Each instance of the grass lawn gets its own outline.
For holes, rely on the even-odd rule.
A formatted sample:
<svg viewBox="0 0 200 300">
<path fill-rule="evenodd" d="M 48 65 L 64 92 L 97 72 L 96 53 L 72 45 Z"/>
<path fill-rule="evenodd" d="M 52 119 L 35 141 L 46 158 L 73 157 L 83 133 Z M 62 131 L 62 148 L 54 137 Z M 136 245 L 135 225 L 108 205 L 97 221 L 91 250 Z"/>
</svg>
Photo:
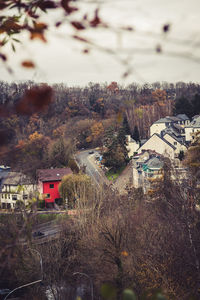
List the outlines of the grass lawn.
<svg viewBox="0 0 200 300">
<path fill-rule="evenodd" d="M 125 169 L 126 165 L 123 165 L 123 166 L 116 171 L 115 171 L 112 169 L 111 169 L 105 173 L 106 177 L 108 178 L 108 180 L 112 181 L 116 180 L 123 171 Z"/>
</svg>

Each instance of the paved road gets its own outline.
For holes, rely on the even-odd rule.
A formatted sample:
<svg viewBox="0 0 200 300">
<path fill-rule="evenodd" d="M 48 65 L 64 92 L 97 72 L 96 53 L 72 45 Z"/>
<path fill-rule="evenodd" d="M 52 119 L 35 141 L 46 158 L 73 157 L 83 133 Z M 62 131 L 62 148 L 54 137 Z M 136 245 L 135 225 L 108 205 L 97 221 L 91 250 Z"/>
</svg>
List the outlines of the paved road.
<svg viewBox="0 0 200 300">
<path fill-rule="evenodd" d="M 101 169 L 95 162 L 95 156 L 100 155 L 98 151 L 93 149 L 92 150 L 82 151 L 76 153 L 75 157 L 80 167 L 81 166 L 86 166 L 86 174 L 87 174 L 92 178 L 96 185 L 100 187 L 101 186 L 104 184 L 108 184 L 108 181 L 106 177 Z M 92 151 L 95 153 L 91 154 L 90 154 L 88 153 Z"/>
</svg>

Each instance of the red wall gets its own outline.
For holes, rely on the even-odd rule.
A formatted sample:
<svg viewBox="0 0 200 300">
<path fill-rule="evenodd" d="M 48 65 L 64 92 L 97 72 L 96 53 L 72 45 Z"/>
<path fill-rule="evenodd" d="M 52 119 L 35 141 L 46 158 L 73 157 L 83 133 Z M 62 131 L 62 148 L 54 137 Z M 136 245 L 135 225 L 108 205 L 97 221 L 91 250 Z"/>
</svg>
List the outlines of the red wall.
<svg viewBox="0 0 200 300">
<path fill-rule="evenodd" d="M 48 203 L 56 202 L 55 201 L 56 198 L 61 198 L 61 197 L 58 190 L 58 186 L 60 182 L 61 181 L 49 181 L 47 182 L 43 182 L 43 193 L 46 194 L 50 194 L 50 198 L 46 199 L 45 197 L 45 202 Z M 54 184 L 54 188 L 50 188 L 50 184 Z"/>
</svg>

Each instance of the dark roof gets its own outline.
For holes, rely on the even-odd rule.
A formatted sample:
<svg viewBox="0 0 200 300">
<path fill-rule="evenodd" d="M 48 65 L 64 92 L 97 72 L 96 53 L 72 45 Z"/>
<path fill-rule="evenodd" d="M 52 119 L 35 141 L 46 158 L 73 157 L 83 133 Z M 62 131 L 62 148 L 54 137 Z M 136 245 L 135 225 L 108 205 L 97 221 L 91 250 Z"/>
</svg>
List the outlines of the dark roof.
<svg viewBox="0 0 200 300">
<path fill-rule="evenodd" d="M 169 142 L 158 134 L 156 132 L 155 135 L 156 135 L 167 144 L 172 148 L 175 150 L 177 148 L 175 147 Z"/>
<path fill-rule="evenodd" d="M 166 118 L 162 118 L 158 120 L 155 122 L 153 123 L 168 123 L 173 121 L 167 117 Z"/>
<path fill-rule="evenodd" d="M 168 116 L 165 118 L 172 120 L 174 122 L 180 121 L 180 118 L 173 116 Z"/>
<path fill-rule="evenodd" d="M 200 128 L 200 116 L 197 116 L 196 118 L 192 120 L 190 124 L 185 127 L 187 128 Z"/>
<path fill-rule="evenodd" d="M 71 174 L 73 173 L 71 169 L 69 168 L 56 168 L 54 169 L 41 169 L 37 170 L 37 177 L 39 181 L 58 181 L 62 180 L 62 177 L 66 175 Z"/>
<path fill-rule="evenodd" d="M 2 184 L 9 185 L 21 185 L 34 184 L 30 181 L 32 180 L 24 174 L 23 174 L 19 172 L 15 172 L 4 171 L 0 172 L 0 179 L 2 182 Z"/>
<path fill-rule="evenodd" d="M 167 135 L 168 134 L 170 136 L 175 140 L 181 144 L 184 145 L 184 138 L 180 136 L 177 136 L 172 133 L 166 131 L 163 136 L 164 138 L 166 134 Z"/>
<path fill-rule="evenodd" d="M 149 169 L 158 169 L 162 168 L 164 164 L 162 160 L 161 162 L 161 159 L 157 157 L 152 157 L 145 163 Z"/>
<path fill-rule="evenodd" d="M 186 121 L 184 120 L 189 120 L 189 117 L 185 114 L 178 114 L 176 117 L 180 119 Z"/>
</svg>

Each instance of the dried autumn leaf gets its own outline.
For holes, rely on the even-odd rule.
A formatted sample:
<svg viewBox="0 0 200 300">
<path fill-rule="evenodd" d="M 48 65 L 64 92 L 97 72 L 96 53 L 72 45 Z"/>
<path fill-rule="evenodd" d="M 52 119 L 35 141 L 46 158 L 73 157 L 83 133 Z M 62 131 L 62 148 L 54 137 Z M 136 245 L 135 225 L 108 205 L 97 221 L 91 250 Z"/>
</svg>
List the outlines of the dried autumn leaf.
<svg viewBox="0 0 200 300">
<path fill-rule="evenodd" d="M 16 106 L 16 109 L 17 113 L 24 115 L 30 115 L 42 110 L 46 109 L 51 102 L 52 100 L 53 95 L 53 91 L 51 87 L 46 85 L 42 85 L 44 86 L 39 86 L 31 88 L 31 89 L 26 91 L 24 96 L 21 100 Z"/>
<path fill-rule="evenodd" d="M 46 11 L 46 9 L 53 9 L 57 7 L 56 3 L 54 1 L 48 0 L 47 1 L 43 0 L 44 1 L 40 1 L 38 5 L 38 6 L 41 10 Z"/>
<path fill-rule="evenodd" d="M 48 28 L 46 27 L 48 27 L 46 23 L 36 23 L 35 21 L 34 27 L 34 31 L 42 32 L 43 31 L 46 29 Z"/>
<path fill-rule="evenodd" d="M 89 53 L 89 49 L 84 49 L 83 52 L 84 54 L 88 54 Z"/>
<path fill-rule="evenodd" d="M 101 23 L 101 19 L 99 18 L 98 13 L 99 12 L 98 9 L 96 9 L 94 19 L 90 21 L 90 26 L 92 27 L 96 27 Z"/>
<path fill-rule="evenodd" d="M 70 7 L 70 2 L 73 2 L 70 0 L 62 0 L 61 3 L 62 8 L 63 7 L 67 14 L 70 14 L 78 10 L 78 8 L 71 6 Z"/>
<path fill-rule="evenodd" d="M 38 39 L 46 43 L 47 41 L 43 33 L 37 32 L 33 32 L 35 31 L 31 32 L 30 40 L 31 38 L 31 40 L 36 39 Z"/>
<path fill-rule="evenodd" d="M 170 29 L 170 24 L 166 24 L 162 26 L 164 27 L 162 28 L 164 33 L 167 33 Z"/>
<path fill-rule="evenodd" d="M 78 30 L 84 30 L 85 28 L 81 22 L 73 21 L 72 20 L 71 25 L 77 29 Z"/>
<path fill-rule="evenodd" d="M 88 43 L 90 42 L 86 39 L 76 35 L 73 35 L 73 38 L 78 40 L 82 42 Z"/>
<path fill-rule="evenodd" d="M 35 64 L 31 61 L 30 61 L 26 60 L 28 61 L 24 61 L 20 64 L 24 67 L 27 68 L 34 68 L 35 66 Z"/>
<path fill-rule="evenodd" d="M 6 61 L 7 59 L 6 55 L 1 53 L 0 54 L 0 59 L 3 59 L 1 60 Z"/>
</svg>

